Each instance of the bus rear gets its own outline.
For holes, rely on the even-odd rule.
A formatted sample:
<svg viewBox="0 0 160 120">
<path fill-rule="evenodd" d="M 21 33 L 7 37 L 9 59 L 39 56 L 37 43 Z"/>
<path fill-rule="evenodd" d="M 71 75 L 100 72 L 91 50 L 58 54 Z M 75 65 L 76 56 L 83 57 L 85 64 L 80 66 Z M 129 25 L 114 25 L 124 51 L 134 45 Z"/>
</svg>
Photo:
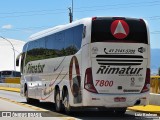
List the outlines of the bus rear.
<svg viewBox="0 0 160 120">
<path fill-rule="evenodd" d="M 146 23 L 143 19 L 138 19 L 118 17 L 96 17 L 92 18 L 90 51 L 91 67 L 87 68 L 85 74 L 85 79 L 84 83 L 85 93 L 84 97 L 87 101 L 84 101 L 84 106 L 91 106 L 118 107 L 122 107 L 124 108 L 129 106 L 138 105 L 146 105 L 149 94 L 150 82 L 150 48 L 148 30 Z"/>
</svg>

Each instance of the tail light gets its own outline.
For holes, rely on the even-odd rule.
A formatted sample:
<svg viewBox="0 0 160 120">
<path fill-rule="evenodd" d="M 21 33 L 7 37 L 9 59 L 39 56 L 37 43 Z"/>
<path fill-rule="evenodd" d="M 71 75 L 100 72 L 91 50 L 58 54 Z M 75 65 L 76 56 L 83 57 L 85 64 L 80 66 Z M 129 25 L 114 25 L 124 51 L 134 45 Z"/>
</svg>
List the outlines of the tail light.
<svg viewBox="0 0 160 120">
<path fill-rule="evenodd" d="M 92 73 L 92 69 L 91 68 L 87 68 L 86 70 L 85 77 L 84 87 L 87 91 L 95 93 L 98 93 L 95 87 L 94 87 Z"/>
<path fill-rule="evenodd" d="M 146 75 L 145 83 L 143 88 L 141 92 L 141 93 L 146 92 L 150 90 L 150 70 L 151 69 L 147 68 Z"/>
<path fill-rule="evenodd" d="M 95 21 L 97 18 L 98 17 L 92 17 L 92 21 Z"/>
</svg>

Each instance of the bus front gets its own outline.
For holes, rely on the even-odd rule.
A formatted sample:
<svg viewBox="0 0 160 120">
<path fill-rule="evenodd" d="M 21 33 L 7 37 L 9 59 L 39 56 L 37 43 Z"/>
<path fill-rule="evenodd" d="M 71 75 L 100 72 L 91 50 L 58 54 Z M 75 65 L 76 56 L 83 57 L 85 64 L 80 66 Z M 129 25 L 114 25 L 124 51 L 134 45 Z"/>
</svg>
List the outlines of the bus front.
<svg viewBox="0 0 160 120">
<path fill-rule="evenodd" d="M 96 17 L 92 18 L 90 52 L 91 66 L 87 67 L 85 72 L 84 89 L 84 106 L 90 106 L 118 108 L 126 108 L 130 106 L 139 105 L 145 105 L 148 103 L 148 99 L 150 86 L 150 48 L 148 30 L 146 22 L 142 19 L 129 18 L 119 17 Z"/>
</svg>

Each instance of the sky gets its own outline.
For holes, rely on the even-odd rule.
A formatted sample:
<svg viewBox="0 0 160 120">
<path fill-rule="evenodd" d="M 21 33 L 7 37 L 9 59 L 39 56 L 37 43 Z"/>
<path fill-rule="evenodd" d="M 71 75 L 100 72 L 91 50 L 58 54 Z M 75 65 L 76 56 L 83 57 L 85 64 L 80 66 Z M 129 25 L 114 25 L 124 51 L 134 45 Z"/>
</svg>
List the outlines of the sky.
<svg viewBox="0 0 160 120">
<path fill-rule="evenodd" d="M 15 39 L 20 40 L 27 42 L 29 40 L 29 36 L 30 36 L 35 33 L 45 29 L 59 25 L 65 24 L 69 23 L 69 12 L 68 8 L 72 6 L 72 0 L 1 0 L 0 5 L 0 36 L 7 38 Z M 159 15 L 160 7 L 160 0 L 133 0 L 135 1 L 127 0 L 73 0 L 73 13 L 74 21 L 83 18 L 87 17 L 102 16 L 121 16 L 130 17 L 141 18 L 145 19 L 148 23 L 150 34 L 151 48 L 159 48 L 160 50 L 160 13 Z"/>
</svg>

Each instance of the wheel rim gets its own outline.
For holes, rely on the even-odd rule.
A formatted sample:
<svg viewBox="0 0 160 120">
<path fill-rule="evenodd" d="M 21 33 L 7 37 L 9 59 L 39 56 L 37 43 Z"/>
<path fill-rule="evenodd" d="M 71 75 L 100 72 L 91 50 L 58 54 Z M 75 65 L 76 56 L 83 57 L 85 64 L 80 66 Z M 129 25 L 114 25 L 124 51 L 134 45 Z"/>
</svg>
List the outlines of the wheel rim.
<svg viewBox="0 0 160 120">
<path fill-rule="evenodd" d="M 59 93 L 57 93 L 56 98 L 56 104 L 58 111 L 60 108 L 60 97 Z"/>
<path fill-rule="evenodd" d="M 69 97 L 67 92 L 66 94 L 63 101 L 64 106 L 67 111 L 69 111 L 70 108 L 69 103 Z"/>
</svg>

